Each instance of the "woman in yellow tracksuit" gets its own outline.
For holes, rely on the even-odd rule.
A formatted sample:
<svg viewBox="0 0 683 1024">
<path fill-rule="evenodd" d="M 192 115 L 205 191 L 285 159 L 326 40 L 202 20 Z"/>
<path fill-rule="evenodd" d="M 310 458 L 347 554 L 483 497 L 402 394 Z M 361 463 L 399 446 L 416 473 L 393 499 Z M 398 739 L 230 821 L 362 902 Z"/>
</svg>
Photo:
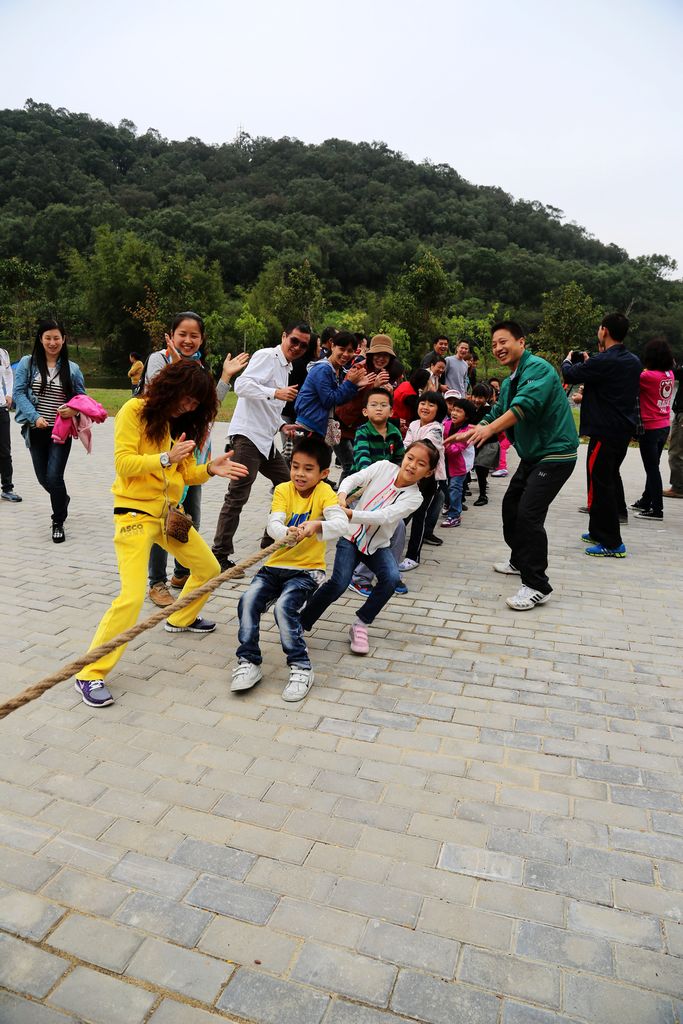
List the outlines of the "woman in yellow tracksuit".
<svg viewBox="0 0 683 1024">
<path fill-rule="evenodd" d="M 218 574 L 221 569 L 211 550 L 193 527 L 185 544 L 168 536 L 163 528 L 168 507 L 177 504 L 186 486 L 203 484 L 213 475 L 232 479 L 248 475 L 247 468 L 230 460 L 231 452 L 217 456 L 205 465 L 197 465 L 193 456 L 194 448 L 203 444 L 217 411 L 216 387 L 207 371 L 194 361 L 184 360 L 166 366 L 150 383 L 143 396 L 130 399 L 116 416 L 114 455 L 116 476 L 112 489 L 114 496 L 114 539 L 122 590 L 102 619 L 91 644 L 91 650 L 135 624 L 146 594 L 147 569 L 151 545 L 157 542 L 191 570 L 182 592 L 187 594 Z M 124 652 L 122 646 L 83 669 L 74 686 L 88 706 L 97 708 L 113 704 L 113 696 L 102 682 Z M 215 629 L 215 624 L 197 616 L 207 599 L 202 597 L 168 619 L 165 628 L 170 632 L 208 633 Z"/>
</svg>

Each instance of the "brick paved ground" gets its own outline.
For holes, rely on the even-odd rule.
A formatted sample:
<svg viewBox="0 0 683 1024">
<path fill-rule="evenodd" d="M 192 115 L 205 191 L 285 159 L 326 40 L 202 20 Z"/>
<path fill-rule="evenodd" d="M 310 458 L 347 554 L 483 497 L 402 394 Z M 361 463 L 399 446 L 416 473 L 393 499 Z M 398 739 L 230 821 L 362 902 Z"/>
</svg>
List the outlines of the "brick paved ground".
<svg viewBox="0 0 683 1024">
<path fill-rule="evenodd" d="M 203 1024 L 224 1019 L 269 1024 L 570 1024 L 672 1024 L 683 1019 L 683 780 L 681 772 L 681 551 L 683 504 L 668 503 L 664 525 L 634 521 L 627 529 L 630 558 L 608 563 L 584 558 L 579 536 L 588 523 L 575 509 L 582 499 L 582 472 L 578 470 L 550 514 L 554 600 L 531 613 L 514 614 L 501 603 L 512 582 L 490 571 L 491 559 L 501 556 L 500 503 L 505 481 L 492 481 L 490 506 L 468 512 L 465 524 L 409 578 L 410 594 L 393 601 L 373 631 L 371 658 L 350 657 L 344 635 L 358 599 L 342 600 L 311 637 L 318 683 L 303 706 L 283 705 L 284 666 L 272 622 L 265 631 L 266 680 L 240 700 L 227 692 L 240 587 L 224 587 L 209 607 L 220 628 L 204 639 L 149 632 L 130 648 L 110 681 L 118 703 L 99 714 L 84 707 L 68 683 L 0 723 L 0 1018 L 3 1023 Z M 0 502 L 3 584 L 0 594 L 1 693 L 11 694 L 83 650 L 118 584 L 110 538 L 111 423 L 97 430 L 95 455 L 74 451 L 68 473 L 73 500 L 66 545 L 50 543 L 46 498 L 36 487 L 19 436 L 15 434 L 16 485 L 26 500 L 16 508 Z M 253 550 L 269 497 L 259 485 L 239 536 L 241 553 Z M 224 486 L 215 481 L 205 487 L 205 535 L 211 536 Z M 624 467 L 629 501 L 639 495 L 642 471 L 634 450 Z"/>
</svg>

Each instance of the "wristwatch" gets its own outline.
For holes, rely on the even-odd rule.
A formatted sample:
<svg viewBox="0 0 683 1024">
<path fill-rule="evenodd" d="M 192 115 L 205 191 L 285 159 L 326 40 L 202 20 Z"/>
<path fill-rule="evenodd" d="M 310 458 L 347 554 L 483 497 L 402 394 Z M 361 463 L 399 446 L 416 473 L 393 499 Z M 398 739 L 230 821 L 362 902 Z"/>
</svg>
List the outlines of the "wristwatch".
<svg viewBox="0 0 683 1024">
<path fill-rule="evenodd" d="M 168 452 L 164 452 L 160 454 L 160 463 L 163 469 L 167 469 L 171 464 L 170 456 Z"/>
</svg>

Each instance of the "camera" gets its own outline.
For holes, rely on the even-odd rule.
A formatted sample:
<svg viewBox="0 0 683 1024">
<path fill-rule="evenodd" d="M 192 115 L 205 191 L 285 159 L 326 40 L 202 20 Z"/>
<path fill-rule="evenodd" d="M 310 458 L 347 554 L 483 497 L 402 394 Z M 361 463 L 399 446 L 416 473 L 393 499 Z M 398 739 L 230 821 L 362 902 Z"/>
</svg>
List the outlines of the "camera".
<svg viewBox="0 0 683 1024">
<path fill-rule="evenodd" d="M 583 363 L 585 361 L 585 357 L 583 351 L 573 350 L 571 357 L 571 364 Z"/>
</svg>

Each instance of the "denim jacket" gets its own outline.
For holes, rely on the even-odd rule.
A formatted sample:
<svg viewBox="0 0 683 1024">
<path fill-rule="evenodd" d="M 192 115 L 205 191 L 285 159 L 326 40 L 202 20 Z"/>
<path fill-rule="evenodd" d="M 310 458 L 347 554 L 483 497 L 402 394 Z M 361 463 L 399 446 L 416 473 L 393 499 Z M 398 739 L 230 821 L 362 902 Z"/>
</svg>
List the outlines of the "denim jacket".
<svg viewBox="0 0 683 1024">
<path fill-rule="evenodd" d="M 325 438 L 330 413 L 336 405 L 341 405 L 351 400 L 358 392 L 356 385 L 346 380 L 340 383 L 339 377 L 332 365 L 325 360 L 321 360 L 312 366 L 295 401 L 295 411 L 297 422 Z"/>
<path fill-rule="evenodd" d="M 27 428 L 33 426 L 38 418 L 37 407 L 38 397 L 32 389 L 32 382 L 33 372 L 31 368 L 32 356 L 26 355 L 20 361 L 15 370 L 14 391 L 14 400 L 16 408 L 15 417 L 16 422 L 22 425 L 22 434 L 26 432 Z M 79 367 L 75 362 L 69 361 L 72 382 L 74 395 L 85 394 L 84 378 Z"/>
</svg>

